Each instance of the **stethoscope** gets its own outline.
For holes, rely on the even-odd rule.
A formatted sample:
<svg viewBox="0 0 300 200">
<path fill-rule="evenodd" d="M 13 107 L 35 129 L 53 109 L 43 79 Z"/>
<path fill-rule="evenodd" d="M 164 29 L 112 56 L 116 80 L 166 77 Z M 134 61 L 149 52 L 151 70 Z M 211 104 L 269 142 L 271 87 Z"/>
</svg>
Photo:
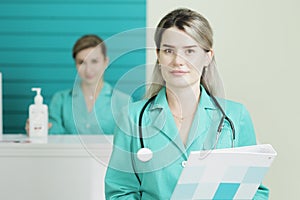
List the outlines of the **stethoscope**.
<svg viewBox="0 0 300 200">
<path fill-rule="evenodd" d="M 139 136 L 141 147 L 138 151 L 137 153 L 137 157 L 140 161 L 145 162 L 146 162 L 152 159 L 153 155 L 153 153 L 151 149 L 147 148 L 144 146 L 142 130 L 142 119 L 144 112 L 146 108 L 156 97 L 156 95 L 154 96 L 152 96 L 145 104 L 142 108 L 139 117 L 139 122 L 138 120 L 139 130 Z M 215 143 L 213 147 L 213 149 L 215 149 L 218 142 L 218 139 L 222 131 L 224 124 L 225 119 L 229 124 L 231 128 L 232 132 L 232 148 L 234 147 L 235 135 L 235 130 L 234 125 L 231 119 L 228 117 L 219 103 L 216 98 L 208 93 L 211 98 L 222 114 L 222 116 L 217 129 L 217 138 Z"/>
</svg>

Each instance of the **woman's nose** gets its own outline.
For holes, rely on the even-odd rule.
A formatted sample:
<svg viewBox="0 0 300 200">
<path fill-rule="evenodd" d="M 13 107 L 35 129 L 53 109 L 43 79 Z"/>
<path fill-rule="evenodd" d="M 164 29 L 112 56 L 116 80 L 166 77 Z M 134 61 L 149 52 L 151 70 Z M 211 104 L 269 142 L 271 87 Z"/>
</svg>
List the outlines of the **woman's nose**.
<svg viewBox="0 0 300 200">
<path fill-rule="evenodd" d="M 185 56 L 180 55 L 179 53 L 175 53 L 173 58 L 173 62 L 174 66 L 180 66 L 185 64 L 186 60 L 184 57 Z"/>
<path fill-rule="evenodd" d="M 87 63 L 86 62 L 84 69 L 86 73 L 89 73 L 91 70 L 91 64 Z"/>
</svg>

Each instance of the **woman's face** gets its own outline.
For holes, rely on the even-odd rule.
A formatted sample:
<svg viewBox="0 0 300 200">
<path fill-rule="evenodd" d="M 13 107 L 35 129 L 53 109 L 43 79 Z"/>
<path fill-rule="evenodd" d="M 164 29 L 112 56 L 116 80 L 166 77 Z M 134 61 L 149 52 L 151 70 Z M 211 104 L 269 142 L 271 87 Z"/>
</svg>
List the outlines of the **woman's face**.
<svg viewBox="0 0 300 200">
<path fill-rule="evenodd" d="M 102 50 L 100 46 L 96 46 L 98 47 L 92 47 L 85 49 L 81 50 L 76 56 L 75 60 L 76 66 L 79 76 L 80 76 L 83 83 L 86 84 L 92 85 L 93 84 L 97 84 L 103 75 L 108 63 L 108 58 L 104 57 Z"/>
<path fill-rule="evenodd" d="M 202 49 L 194 39 L 184 32 L 175 27 L 167 28 L 162 35 L 160 49 L 157 54 L 159 63 L 161 66 L 161 70 L 162 76 L 166 83 L 166 86 L 185 87 L 190 86 L 196 84 L 199 86 L 203 67 L 208 65 L 211 60 L 211 52 L 207 52 Z"/>
</svg>

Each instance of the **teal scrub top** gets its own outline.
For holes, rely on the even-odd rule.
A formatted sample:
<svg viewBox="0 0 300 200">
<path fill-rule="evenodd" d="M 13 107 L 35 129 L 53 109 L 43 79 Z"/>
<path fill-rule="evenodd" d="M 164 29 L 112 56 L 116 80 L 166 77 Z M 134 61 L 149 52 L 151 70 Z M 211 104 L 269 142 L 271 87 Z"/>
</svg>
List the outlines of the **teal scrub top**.
<svg viewBox="0 0 300 200">
<path fill-rule="evenodd" d="M 206 149 L 212 148 L 215 142 L 217 126 L 221 117 L 219 109 L 215 105 L 203 87 L 201 87 L 201 97 L 189 134 L 185 147 L 180 137 L 166 98 L 166 91 L 163 87 L 153 102 L 148 105 L 143 115 L 142 124 L 144 146 L 153 151 L 153 156 L 151 160 L 147 162 L 142 162 L 138 159 L 136 154 L 141 147 L 140 139 L 138 129 L 138 121 L 140 112 L 147 100 L 144 100 L 133 103 L 123 110 L 123 114 L 120 116 L 114 139 L 114 148 L 106 174 L 105 179 L 105 189 L 106 199 L 130 199 L 161 200 L 170 199 L 184 166 L 182 162 L 186 161 L 191 151 Z M 235 147 L 239 146 L 256 145 L 256 139 L 252 122 L 249 114 L 245 107 L 241 104 L 227 100 L 218 99 L 229 118 L 233 121 L 236 133 Z M 232 144 L 232 131 L 226 120 L 217 144 L 216 148 L 229 148 Z M 262 185 L 258 189 L 254 199 L 268 199 L 269 190 Z"/>
<path fill-rule="evenodd" d="M 55 93 L 50 103 L 49 108 L 49 122 L 52 123 L 52 127 L 49 130 L 49 134 L 113 134 L 116 124 L 115 122 L 116 116 L 119 112 L 121 108 L 128 104 L 131 100 L 130 96 L 122 92 L 115 89 L 108 83 L 104 82 L 103 87 L 95 103 L 94 107 L 91 112 L 88 112 L 82 91 L 79 83 L 75 84 L 74 88 L 70 90 L 66 90 Z"/>
</svg>

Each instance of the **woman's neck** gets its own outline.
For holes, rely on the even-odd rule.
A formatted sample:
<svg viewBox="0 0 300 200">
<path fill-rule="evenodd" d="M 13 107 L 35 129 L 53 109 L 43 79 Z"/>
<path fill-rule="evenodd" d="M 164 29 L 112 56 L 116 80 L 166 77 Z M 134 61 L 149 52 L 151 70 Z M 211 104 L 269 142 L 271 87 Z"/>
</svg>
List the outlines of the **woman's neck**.
<svg viewBox="0 0 300 200">
<path fill-rule="evenodd" d="M 191 126 L 198 106 L 198 104 L 200 97 L 200 89 L 199 85 L 194 84 L 196 85 L 184 88 L 171 88 L 167 87 L 166 92 L 168 94 L 166 94 L 168 101 L 169 106 L 178 130 L 179 131 L 179 135 L 184 145 L 185 146 L 186 146 L 190 129 Z"/>
<path fill-rule="evenodd" d="M 180 117 L 183 119 L 192 115 L 194 115 L 198 105 L 200 97 L 200 86 L 196 85 L 192 86 L 183 88 L 167 88 L 166 90 L 166 94 L 168 101 L 169 106 L 174 117 Z"/>
<path fill-rule="evenodd" d="M 103 86 L 103 81 L 101 80 L 99 81 L 95 84 L 88 84 L 83 82 L 82 81 L 81 86 L 84 96 L 89 96 L 89 97 L 91 96 L 95 98 L 97 98 L 97 97 L 101 90 Z"/>
<path fill-rule="evenodd" d="M 82 92 L 83 93 L 87 108 L 88 112 L 90 112 L 92 111 L 97 98 L 102 89 L 104 83 L 103 80 L 100 80 L 96 83 L 98 84 L 86 84 L 82 82 L 81 84 Z"/>
</svg>

